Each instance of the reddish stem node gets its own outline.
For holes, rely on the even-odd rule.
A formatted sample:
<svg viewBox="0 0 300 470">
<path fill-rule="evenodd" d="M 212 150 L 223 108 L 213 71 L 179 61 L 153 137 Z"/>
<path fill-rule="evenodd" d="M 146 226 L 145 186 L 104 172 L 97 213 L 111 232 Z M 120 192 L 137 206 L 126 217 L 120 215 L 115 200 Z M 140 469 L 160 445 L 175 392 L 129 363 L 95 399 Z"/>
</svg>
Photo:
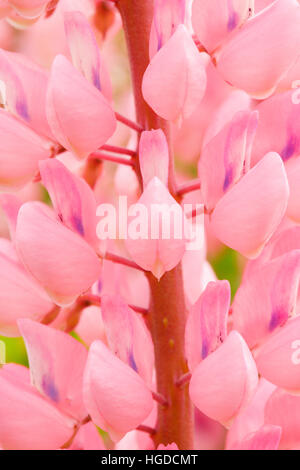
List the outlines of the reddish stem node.
<svg viewBox="0 0 300 470">
<path fill-rule="evenodd" d="M 123 116 L 119 113 L 116 112 L 115 115 L 117 120 L 125 125 L 130 128 L 139 133 L 140 133 L 144 130 L 143 127 L 131 120 Z"/>
<path fill-rule="evenodd" d="M 169 405 L 169 403 L 167 399 L 161 394 L 157 392 L 153 391 L 152 392 L 152 396 L 154 400 L 158 402 L 158 403 L 164 407 L 168 407 Z"/>
<path fill-rule="evenodd" d="M 196 217 L 197 215 L 206 214 L 208 213 L 206 211 L 204 205 L 202 205 L 202 206 L 198 208 L 194 208 L 191 212 L 187 213 L 186 215 L 187 219 Z"/>
<path fill-rule="evenodd" d="M 112 162 L 129 166 L 133 166 L 134 164 L 132 157 L 122 156 L 111 155 L 100 151 L 96 151 L 89 155 L 89 159 L 94 159 L 108 161 Z"/>
<path fill-rule="evenodd" d="M 90 294 L 85 294 L 80 297 L 79 296 L 78 302 L 82 303 L 87 306 L 91 305 L 100 306 L 101 306 L 101 297 L 96 295 Z M 142 307 L 136 306 L 137 305 L 128 304 L 129 307 L 137 313 L 139 313 L 143 315 L 147 315 L 148 314 L 148 310 Z"/>
<path fill-rule="evenodd" d="M 196 180 L 189 181 L 181 185 L 177 188 L 177 195 L 179 196 L 183 196 L 183 195 L 193 191 L 199 190 L 201 187 L 200 179 L 196 179 Z"/>
<path fill-rule="evenodd" d="M 100 254 L 98 254 L 99 258 L 114 262 L 129 267 L 145 272 L 144 269 L 134 262 L 118 255 L 108 252 L 106 252 L 104 256 Z"/>
<path fill-rule="evenodd" d="M 140 425 L 136 428 L 139 432 L 140 431 L 147 433 L 151 435 L 155 435 L 156 433 L 156 429 L 153 428 L 145 425 Z"/>
<path fill-rule="evenodd" d="M 189 383 L 192 375 L 189 371 L 188 373 L 182 375 L 179 379 L 175 381 L 175 385 L 179 387 L 181 387 Z"/>
<path fill-rule="evenodd" d="M 137 155 L 136 151 L 122 147 L 109 145 L 105 144 L 98 150 L 104 150 L 110 152 L 127 155 L 129 156 L 136 157 Z"/>
</svg>

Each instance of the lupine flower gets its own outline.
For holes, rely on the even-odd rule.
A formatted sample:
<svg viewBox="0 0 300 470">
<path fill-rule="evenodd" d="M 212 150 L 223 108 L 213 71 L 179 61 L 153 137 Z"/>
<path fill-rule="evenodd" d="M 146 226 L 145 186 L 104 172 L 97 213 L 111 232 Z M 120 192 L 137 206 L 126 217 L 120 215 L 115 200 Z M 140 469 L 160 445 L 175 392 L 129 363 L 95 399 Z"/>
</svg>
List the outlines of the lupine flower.
<svg viewBox="0 0 300 470">
<path fill-rule="evenodd" d="M 40 160 L 46 159 L 51 156 L 51 149 L 49 144 L 30 129 L 4 110 L 0 110 L 0 128 L 1 144 L 2 148 L 1 153 L 0 185 L 3 190 L 7 190 L 19 188 L 23 186 L 27 183 L 34 177 Z M 22 158 L 20 158 L 20 152 L 22 152 Z"/>
<path fill-rule="evenodd" d="M 258 386 L 249 403 L 238 415 L 234 421 L 227 435 L 226 442 L 226 448 L 228 449 L 233 448 L 241 443 L 245 442 L 250 436 L 255 436 L 257 432 L 265 426 L 265 408 L 268 401 L 276 387 L 265 379 L 261 378 L 259 381 Z"/>
<path fill-rule="evenodd" d="M 145 420 L 152 410 L 153 404 L 153 400 L 150 391 L 139 375 L 131 368 L 110 352 L 102 342 L 96 341 L 91 345 L 87 364 L 85 372 L 84 385 L 84 398 L 86 407 L 95 424 L 108 432 L 113 440 L 119 440 L 128 432 L 135 428 Z M 120 387 L 122 384 L 123 390 L 122 394 Z"/>
<path fill-rule="evenodd" d="M 249 9 L 252 3 L 251 0 L 230 0 L 226 1 L 218 0 L 195 0 L 193 4 L 192 21 L 195 32 L 201 43 L 206 49 L 210 53 L 216 50 L 221 44 L 227 40 L 229 36 L 247 20 L 249 16 Z"/>
<path fill-rule="evenodd" d="M 33 62 L 22 55 L 1 50 L 0 57 L 0 77 L 3 81 L 5 85 L 5 97 L 4 104 L 6 109 L 34 130 L 35 132 L 51 141 L 55 140 L 51 131 L 46 116 L 46 95 L 48 80 L 48 73 Z"/>
<path fill-rule="evenodd" d="M 185 0 L 169 0 L 165 1 L 161 0 L 154 0 L 154 12 L 149 42 L 149 54 L 151 59 L 173 34 L 178 26 L 185 23 L 186 15 L 186 4 Z"/>
<path fill-rule="evenodd" d="M 31 385 L 28 370 L 22 366 L 12 365 L 5 366 L 0 372 L 2 396 L 0 411 L 1 415 L 1 441 L 7 449 L 53 449 L 60 447 L 72 437 L 75 427 L 87 416 L 83 404 L 81 382 L 87 355 L 86 349 L 77 341 L 63 333 L 51 328 L 26 319 L 19 322 L 19 327 L 24 338 L 29 356 L 31 379 Z M 59 350 L 64 353 L 57 355 Z M 66 366 L 68 371 L 66 375 Z"/>
<path fill-rule="evenodd" d="M 281 437 L 281 427 L 279 426 L 265 425 L 256 432 L 245 437 L 243 441 L 235 444 L 230 450 L 277 450 Z"/>
<path fill-rule="evenodd" d="M 190 386 L 190 393 L 193 403 L 203 412 L 211 418 L 221 422 L 224 426 L 229 426 L 234 418 L 246 405 L 250 400 L 257 386 L 258 380 L 258 374 L 254 360 L 244 340 L 236 331 L 232 331 L 224 342 L 217 350 L 213 352 L 196 367 L 192 375 Z"/>
<path fill-rule="evenodd" d="M 84 158 L 104 144 L 114 132 L 116 123 L 114 114 L 109 104 L 102 94 L 79 73 L 64 56 L 57 56 L 52 66 L 47 93 L 47 117 L 52 131 L 60 144 L 80 158 Z M 103 121 L 100 134 L 98 133 L 98 120 Z M 81 112 L 84 108 L 85 113 Z M 85 120 L 88 115 L 88 121 Z"/>
<path fill-rule="evenodd" d="M 148 450 L 162 452 L 205 449 L 248 450 L 300 450 L 300 292 L 299 288 L 300 270 L 300 117 L 300 0 L 25 0 L 2 0 L 0 4 L 0 295 L 0 450 Z M 26 351 L 22 361 L 10 345 L 24 343 Z M 3 365 L 7 343 L 9 363 Z M 114 230 L 100 231 L 111 223 Z"/>
<path fill-rule="evenodd" d="M 43 398 L 30 384 L 29 370 L 24 367 L 19 365 L 10 364 L 3 367 L 0 372 L 1 390 L 1 403 L 0 407 L 1 421 L 1 442 L 5 449 L 11 450 L 42 449 L 54 449 L 62 445 L 70 439 L 76 423 L 73 419 L 60 413 L 51 403 Z M 16 422 L 18 425 L 16 429 Z"/>
<path fill-rule="evenodd" d="M 18 259 L 17 254 L 11 242 L 2 238 L 0 241 L 0 289 L 1 293 L 0 310 L 0 333 L 7 336 L 19 336 L 19 331 L 16 323 L 18 319 L 23 317 L 25 310 L 27 313 L 27 317 L 36 320 L 41 321 L 54 309 L 54 305 L 36 281 L 30 277 Z"/>
<path fill-rule="evenodd" d="M 206 86 L 206 76 L 204 66 L 204 58 L 199 54 L 197 49 L 184 25 L 179 25 L 176 31 L 158 52 L 153 57 L 144 75 L 142 91 L 145 99 L 148 103 L 155 111 L 159 115 L 165 119 L 173 121 L 178 121 L 189 116 L 200 104 L 204 94 Z"/>
<path fill-rule="evenodd" d="M 165 272 L 170 270 L 176 266 L 182 258 L 185 251 L 185 243 L 187 235 L 185 233 L 185 226 L 187 223 L 181 207 L 171 195 L 167 188 L 169 161 L 166 139 L 163 133 L 158 131 L 152 131 L 142 135 L 139 149 L 141 161 L 141 169 L 143 180 L 144 190 L 138 201 L 136 206 L 132 206 L 131 211 L 133 215 L 139 211 L 139 205 L 143 205 L 147 212 L 149 223 L 145 230 L 145 235 L 137 239 L 128 238 L 125 245 L 134 261 L 148 271 L 151 271 L 159 280 Z M 151 236 L 153 229 L 153 220 L 156 213 L 156 217 L 161 217 L 158 228 L 157 234 Z M 168 237 L 164 232 L 163 222 L 167 216 L 170 221 L 170 233 Z M 162 214 L 157 210 L 154 214 L 153 207 L 160 204 L 163 210 Z"/>
<path fill-rule="evenodd" d="M 279 388 L 277 388 L 272 394 L 268 400 L 265 407 L 265 423 L 280 426 L 282 430 L 282 436 L 279 445 L 279 449 L 288 449 L 295 450 L 299 449 L 299 432 L 298 423 L 300 408 L 299 396 L 292 395 Z"/>
<path fill-rule="evenodd" d="M 185 342 L 186 354 L 190 370 L 193 371 L 197 365 L 219 346 L 225 339 L 227 335 L 227 318 L 230 302 L 230 287 L 227 281 L 208 282 L 208 284 L 200 297 L 190 310 L 187 321 L 185 333 Z"/>
<path fill-rule="evenodd" d="M 90 288 L 100 275 L 100 262 L 92 246 L 95 239 L 96 222 L 95 215 L 95 203 L 92 192 L 86 183 L 72 175 L 60 162 L 48 160 L 45 165 L 40 167 L 43 180 L 52 197 L 54 208 L 54 212 L 43 204 L 36 202 L 26 203 L 19 209 L 16 232 L 16 245 L 19 256 L 28 270 L 58 304 L 70 304 L 77 296 Z M 69 198 L 73 193 L 73 200 Z"/>
<path fill-rule="evenodd" d="M 245 90 L 252 96 L 259 99 L 266 98 L 272 94 L 282 78 L 297 59 L 300 36 L 299 26 L 300 22 L 300 6 L 297 0 L 277 0 L 268 7 L 247 21 L 224 45 L 216 55 L 218 69 L 225 79 L 235 86 Z M 276 31 L 280 28 L 282 34 L 279 36 Z"/>
</svg>

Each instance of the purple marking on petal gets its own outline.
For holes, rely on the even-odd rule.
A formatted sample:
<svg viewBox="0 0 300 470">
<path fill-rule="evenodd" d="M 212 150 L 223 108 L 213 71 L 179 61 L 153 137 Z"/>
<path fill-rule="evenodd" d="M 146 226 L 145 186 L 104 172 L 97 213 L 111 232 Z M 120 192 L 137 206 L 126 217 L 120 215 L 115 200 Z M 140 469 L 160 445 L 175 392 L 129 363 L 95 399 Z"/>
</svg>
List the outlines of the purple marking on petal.
<svg viewBox="0 0 300 470">
<path fill-rule="evenodd" d="M 224 181 L 223 186 L 223 191 L 226 191 L 231 184 L 233 179 L 233 175 L 232 166 L 229 166 L 229 167 L 226 172 Z"/>
<path fill-rule="evenodd" d="M 100 76 L 99 70 L 98 70 L 94 68 L 92 70 L 92 80 L 95 87 L 100 91 L 101 91 L 101 87 Z"/>
<path fill-rule="evenodd" d="M 136 372 L 138 372 L 138 370 L 134 357 L 132 349 L 129 353 L 128 358 L 128 362 L 130 367 Z"/>
<path fill-rule="evenodd" d="M 102 281 L 99 279 L 97 283 L 97 290 L 99 294 L 101 293 L 103 286 Z"/>
<path fill-rule="evenodd" d="M 42 388 L 46 395 L 55 402 L 58 402 L 59 400 L 59 393 L 55 385 L 50 376 L 46 375 L 43 376 L 42 384 Z"/>
<path fill-rule="evenodd" d="M 82 236 L 84 236 L 84 229 L 83 224 L 81 218 L 76 215 L 73 215 L 72 220 L 72 224 L 76 231 Z"/>
<path fill-rule="evenodd" d="M 271 319 L 269 325 L 269 330 L 270 332 L 274 331 L 277 327 L 281 325 L 284 319 L 285 320 L 287 317 L 286 312 L 283 310 L 279 308 L 277 308 L 272 312 Z"/>
<path fill-rule="evenodd" d="M 16 103 L 16 110 L 19 116 L 23 118 L 24 120 L 29 121 L 30 119 L 29 115 L 26 101 L 18 99 Z"/>
<path fill-rule="evenodd" d="M 158 35 L 158 39 L 157 50 L 158 51 L 161 49 L 162 45 L 162 39 L 161 35 Z"/>
<path fill-rule="evenodd" d="M 281 156 L 283 160 L 284 161 L 285 161 L 292 157 L 294 154 L 298 146 L 298 140 L 296 136 L 292 135 L 291 135 L 286 145 L 281 152 Z"/>
<path fill-rule="evenodd" d="M 206 341 L 203 341 L 202 345 L 202 349 L 201 353 L 202 359 L 205 359 L 208 355 L 208 345 Z"/>
<path fill-rule="evenodd" d="M 236 28 L 238 24 L 239 18 L 238 14 L 234 11 L 233 10 L 230 14 L 227 25 L 227 29 L 228 31 L 232 31 Z"/>
</svg>

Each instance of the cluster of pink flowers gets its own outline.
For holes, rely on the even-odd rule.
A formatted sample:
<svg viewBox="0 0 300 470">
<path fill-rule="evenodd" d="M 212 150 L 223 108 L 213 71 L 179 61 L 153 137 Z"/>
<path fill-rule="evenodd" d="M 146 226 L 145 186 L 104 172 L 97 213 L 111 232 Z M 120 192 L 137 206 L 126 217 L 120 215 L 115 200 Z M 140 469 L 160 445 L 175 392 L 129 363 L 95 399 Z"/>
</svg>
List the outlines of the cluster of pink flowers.
<svg viewBox="0 0 300 470">
<path fill-rule="evenodd" d="M 238 449 L 265 450 L 300 449 L 300 318 L 298 314 L 300 263 L 300 105 L 298 85 L 300 77 L 300 1 L 296 0 L 55 0 L 0 0 L 0 98 L 0 203 L 2 210 L 0 248 L 0 335 L 7 337 L 24 337 L 30 367 L 9 363 L 0 368 L 0 449 Z M 184 216 L 185 223 L 201 225 L 202 243 L 198 250 L 188 251 L 186 237 L 165 239 L 160 226 L 157 238 L 100 241 L 97 235 L 97 205 L 116 202 L 118 195 L 125 195 L 132 204 L 176 206 L 181 212 L 185 202 L 202 204 L 201 222 L 193 213 Z M 207 259 L 208 250 L 217 251 L 221 243 L 239 253 L 245 262 L 242 279 L 232 302 L 229 281 L 218 279 Z M 126 35 L 132 79 L 130 87 L 126 77 L 127 65 L 119 43 L 123 24 Z M 198 169 L 197 179 L 188 179 L 184 169 L 189 167 Z M 5 232 L 4 213 L 9 231 Z"/>
</svg>

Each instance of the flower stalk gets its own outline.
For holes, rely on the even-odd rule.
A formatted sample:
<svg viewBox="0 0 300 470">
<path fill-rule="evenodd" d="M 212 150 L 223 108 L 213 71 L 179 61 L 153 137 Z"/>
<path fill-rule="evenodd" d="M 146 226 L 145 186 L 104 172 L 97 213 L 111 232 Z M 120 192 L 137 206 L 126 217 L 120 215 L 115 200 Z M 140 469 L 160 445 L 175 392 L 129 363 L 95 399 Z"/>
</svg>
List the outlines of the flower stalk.
<svg viewBox="0 0 300 470">
<path fill-rule="evenodd" d="M 166 444 L 174 442 L 178 445 L 179 449 L 193 449 L 193 409 L 188 392 L 187 387 L 181 388 L 175 385 L 177 379 L 188 372 L 184 349 L 184 334 L 186 318 L 186 311 L 181 264 L 168 272 L 158 281 L 151 273 L 147 275 L 149 282 L 151 294 L 151 304 L 147 319 L 154 343 L 156 368 L 157 388 L 157 393 L 166 398 L 169 406 L 158 405 L 158 416 L 154 438 L 156 445 L 160 443 Z M 137 121 L 141 127 L 147 130 L 154 129 L 162 129 L 168 141 L 170 158 L 168 183 L 171 194 L 176 195 L 171 129 L 171 124 L 157 116 L 144 100 L 142 93 L 142 79 L 149 62 L 149 37 L 151 24 L 153 16 L 153 1 L 127 0 L 118 0 L 117 6 L 121 14 L 127 42 L 135 101 Z"/>
</svg>

